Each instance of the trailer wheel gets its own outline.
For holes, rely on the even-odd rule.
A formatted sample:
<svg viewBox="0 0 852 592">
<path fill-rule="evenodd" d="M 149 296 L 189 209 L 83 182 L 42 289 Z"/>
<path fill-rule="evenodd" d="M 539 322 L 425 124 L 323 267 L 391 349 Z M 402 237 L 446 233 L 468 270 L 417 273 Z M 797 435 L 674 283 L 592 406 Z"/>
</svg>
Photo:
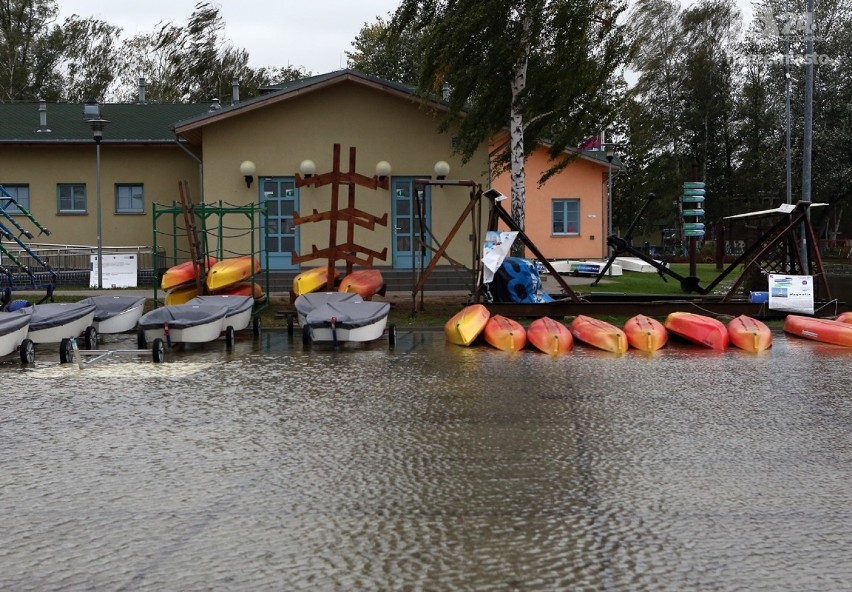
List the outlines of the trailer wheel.
<svg viewBox="0 0 852 592">
<path fill-rule="evenodd" d="M 28 339 L 24 339 L 19 346 L 21 363 L 25 365 L 33 364 L 35 360 L 35 355 L 34 344 L 32 340 Z"/>
<path fill-rule="evenodd" d="M 288 335 L 293 335 L 294 331 L 294 319 L 293 315 L 288 313 L 286 316 L 287 325 L 287 329 Z"/>
<path fill-rule="evenodd" d="M 60 342 L 59 351 L 60 359 L 60 363 L 68 363 L 73 361 L 73 346 L 70 338 L 63 338 Z"/>
<path fill-rule="evenodd" d="M 312 339 L 310 328 L 308 325 L 302 326 L 302 341 L 304 346 L 310 346 Z"/>
<path fill-rule="evenodd" d="M 225 338 L 226 348 L 230 350 L 234 347 L 235 341 L 235 331 L 233 326 L 228 326 L 225 331 Z"/>
<path fill-rule="evenodd" d="M 97 348 L 98 339 L 98 335 L 97 331 L 94 326 L 88 326 L 84 332 L 84 344 L 86 349 L 92 350 Z"/>
<path fill-rule="evenodd" d="M 262 325 L 261 320 L 259 316 L 255 316 L 253 320 L 252 328 L 254 336 L 260 336 L 262 331 Z"/>
<path fill-rule="evenodd" d="M 166 354 L 165 351 L 165 346 L 163 340 L 159 338 L 154 338 L 152 346 L 152 355 L 154 363 L 161 363 L 165 361 Z"/>
<path fill-rule="evenodd" d="M 140 328 L 137 331 L 137 349 L 147 349 L 147 340 L 145 334 L 144 329 Z"/>
<path fill-rule="evenodd" d="M 392 323 L 388 325 L 388 339 L 389 347 L 392 348 L 396 345 L 397 337 L 397 330 L 395 324 Z"/>
</svg>

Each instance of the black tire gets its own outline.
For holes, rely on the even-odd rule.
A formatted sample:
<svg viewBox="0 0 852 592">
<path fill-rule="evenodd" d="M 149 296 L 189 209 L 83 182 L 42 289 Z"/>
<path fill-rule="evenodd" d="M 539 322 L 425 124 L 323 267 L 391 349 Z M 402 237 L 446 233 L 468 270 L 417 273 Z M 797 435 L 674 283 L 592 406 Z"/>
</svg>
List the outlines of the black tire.
<svg viewBox="0 0 852 592">
<path fill-rule="evenodd" d="M 70 338 L 63 338 L 60 342 L 59 351 L 60 363 L 69 363 L 73 361 L 73 346 Z"/>
<path fill-rule="evenodd" d="M 147 340 L 145 334 L 144 329 L 140 328 L 137 331 L 137 349 L 147 349 Z"/>
<path fill-rule="evenodd" d="M 226 348 L 230 350 L 234 347 L 235 341 L 235 331 L 232 326 L 228 326 L 225 331 L 225 338 Z"/>
<path fill-rule="evenodd" d="M 304 346 L 310 346 L 312 339 L 310 327 L 306 325 L 302 327 L 302 342 Z"/>
<path fill-rule="evenodd" d="M 90 326 L 85 329 L 84 334 L 84 345 L 87 350 L 92 350 L 97 348 L 98 338 L 98 334 L 96 329 L 94 326 Z"/>
<path fill-rule="evenodd" d="M 293 335 L 294 331 L 294 316 L 291 314 L 287 314 L 287 329 L 288 335 Z"/>
<path fill-rule="evenodd" d="M 388 339 L 389 347 L 393 348 L 396 344 L 397 338 L 397 330 L 395 324 L 392 323 L 387 326 L 388 334 Z"/>
<path fill-rule="evenodd" d="M 152 343 L 152 356 L 154 363 L 161 363 L 165 361 L 166 353 L 165 345 L 163 340 L 159 338 L 155 338 Z"/>
<path fill-rule="evenodd" d="M 262 325 L 261 320 L 259 316 L 254 316 L 252 326 L 253 336 L 260 336 L 262 331 Z"/>
<path fill-rule="evenodd" d="M 35 350 L 33 341 L 29 339 L 24 339 L 21 343 L 19 347 L 21 363 L 25 365 L 33 364 L 35 360 Z"/>
</svg>

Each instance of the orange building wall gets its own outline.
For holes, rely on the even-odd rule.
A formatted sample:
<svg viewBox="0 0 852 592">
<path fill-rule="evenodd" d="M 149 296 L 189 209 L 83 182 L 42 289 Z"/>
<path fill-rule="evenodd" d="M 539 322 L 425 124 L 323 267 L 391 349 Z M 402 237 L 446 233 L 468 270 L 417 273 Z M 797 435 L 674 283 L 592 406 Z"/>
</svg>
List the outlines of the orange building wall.
<svg viewBox="0 0 852 592">
<path fill-rule="evenodd" d="M 598 163 L 579 157 L 540 187 L 537 181 L 551 165 L 546 148 L 540 147 L 532 153 L 525 164 L 526 176 L 526 207 L 525 232 L 546 259 L 605 259 L 608 254 L 606 245 L 607 167 L 605 163 Z M 580 198 L 580 226 L 578 235 L 562 236 L 553 236 L 551 218 L 551 201 L 558 198 Z M 493 179 L 491 186 L 507 196 L 511 195 L 510 172 L 505 172 Z M 511 210 L 508 199 L 502 202 L 507 211 Z M 536 257 L 527 249 L 524 256 L 531 258 Z"/>
</svg>

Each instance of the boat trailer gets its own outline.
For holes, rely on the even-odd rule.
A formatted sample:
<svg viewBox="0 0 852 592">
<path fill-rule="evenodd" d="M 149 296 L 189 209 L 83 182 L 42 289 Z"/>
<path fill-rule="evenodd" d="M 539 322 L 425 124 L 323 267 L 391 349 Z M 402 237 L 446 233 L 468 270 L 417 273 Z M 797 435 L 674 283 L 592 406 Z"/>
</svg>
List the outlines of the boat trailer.
<svg viewBox="0 0 852 592">
<path fill-rule="evenodd" d="M 122 355 L 132 355 L 141 356 L 150 354 L 154 363 L 161 363 L 165 361 L 165 342 L 161 338 L 154 339 L 150 349 L 114 349 L 108 350 L 80 349 L 75 337 L 63 339 L 60 344 L 60 363 L 66 363 L 73 362 L 81 369 L 117 354 Z"/>
</svg>

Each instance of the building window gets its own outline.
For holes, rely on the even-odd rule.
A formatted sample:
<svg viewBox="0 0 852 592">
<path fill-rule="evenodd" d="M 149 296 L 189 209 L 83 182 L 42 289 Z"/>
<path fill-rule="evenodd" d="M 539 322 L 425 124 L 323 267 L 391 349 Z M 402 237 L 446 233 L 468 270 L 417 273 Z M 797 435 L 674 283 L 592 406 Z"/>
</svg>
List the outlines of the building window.
<svg viewBox="0 0 852 592">
<path fill-rule="evenodd" d="M 580 199 L 554 199 L 552 202 L 552 231 L 554 235 L 578 235 L 580 232 Z"/>
<path fill-rule="evenodd" d="M 28 212 L 30 209 L 30 204 L 29 185 L 17 184 L 0 184 L 0 208 L 9 214 L 20 214 L 21 210 L 17 207 L 19 206 Z"/>
<path fill-rule="evenodd" d="M 115 211 L 118 213 L 144 213 L 144 193 L 142 184 L 115 184 L 115 194 L 116 204 Z"/>
<path fill-rule="evenodd" d="M 67 213 L 82 214 L 87 212 L 86 184 L 58 184 L 57 188 L 58 194 L 58 209 L 59 213 Z"/>
</svg>

